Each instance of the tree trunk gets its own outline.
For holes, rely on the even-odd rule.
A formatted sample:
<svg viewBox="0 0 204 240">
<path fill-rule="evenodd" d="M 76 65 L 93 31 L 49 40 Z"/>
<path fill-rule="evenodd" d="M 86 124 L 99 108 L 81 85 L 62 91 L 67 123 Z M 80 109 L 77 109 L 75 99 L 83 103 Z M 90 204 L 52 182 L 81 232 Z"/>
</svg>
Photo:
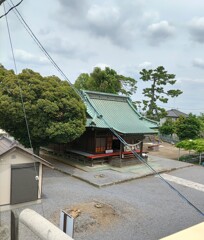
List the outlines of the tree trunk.
<svg viewBox="0 0 204 240">
<path fill-rule="evenodd" d="M 33 153 L 38 156 L 39 156 L 40 151 L 40 147 L 38 145 L 37 147 L 33 147 Z"/>
<path fill-rule="evenodd" d="M 200 153 L 199 160 L 199 165 L 201 165 L 202 161 L 202 153 Z"/>
<path fill-rule="evenodd" d="M 154 100 L 155 96 L 155 91 L 156 81 L 154 78 L 153 83 L 151 87 L 151 94 L 152 94 L 149 107 L 148 111 L 149 111 L 152 117 L 154 116 L 154 108 L 155 98 Z"/>
<path fill-rule="evenodd" d="M 180 153 L 181 149 L 179 148 L 178 160 L 180 160 Z"/>
</svg>

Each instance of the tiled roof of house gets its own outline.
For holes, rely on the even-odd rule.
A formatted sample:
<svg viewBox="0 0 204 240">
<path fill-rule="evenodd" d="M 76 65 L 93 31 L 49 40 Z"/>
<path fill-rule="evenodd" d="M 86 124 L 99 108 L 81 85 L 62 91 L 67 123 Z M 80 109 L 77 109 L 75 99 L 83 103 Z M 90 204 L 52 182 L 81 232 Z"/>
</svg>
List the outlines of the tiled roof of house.
<svg viewBox="0 0 204 240">
<path fill-rule="evenodd" d="M 180 116 L 188 117 L 188 114 L 187 114 L 175 109 L 170 109 L 172 110 L 168 110 L 167 113 L 167 117 L 176 118 L 178 118 Z"/>
<path fill-rule="evenodd" d="M 87 127 L 106 128 L 110 127 L 119 132 L 125 134 L 149 134 L 154 133 L 157 131 L 154 129 L 158 128 L 158 123 L 154 121 L 148 119 L 143 116 L 139 113 L 137 111 L 128 97 L 111 94 L 96 92 L 86 91 L 82 91 L 82 97 L 87 108 L 87 112 L 90 117 L 87 120 Z"/>
<path fill-rule="evenodd" d="M 4 136 L 3 136 L 1 137 L 0 138 L 0 155 L 4 153 L 5 152 L 7 152 L 10 148 L 14 147 L 13 146 L 16 142 Z"/>
</svg>

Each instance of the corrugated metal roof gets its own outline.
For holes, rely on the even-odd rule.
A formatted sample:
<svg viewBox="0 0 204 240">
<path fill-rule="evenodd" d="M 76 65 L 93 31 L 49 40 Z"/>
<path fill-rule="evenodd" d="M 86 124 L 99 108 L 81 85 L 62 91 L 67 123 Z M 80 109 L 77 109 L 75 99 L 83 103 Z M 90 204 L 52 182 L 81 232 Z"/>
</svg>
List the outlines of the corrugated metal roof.
<svg viewBox="0 0 204 240">
<path fill-rule="evenodd" d="M 92 120 L 88 119 L 87 123 L 87 127 L 108 128 L 107 124 L 115 130 L 121 133 L 128 134 L 148 134 L 155 133 L 155 130 L 153 129 L 158 127 L 157 123 L 148 119 L 147 119 L 137 112 L 131 101 L 128 97 L 111 94 L 87 91 L 82 91 L 83 96 L 85 105 L 86 105 L 88 114 L 92 117 Z M 102 120 L 105 119 L 106 123 Z"/>
</svg>

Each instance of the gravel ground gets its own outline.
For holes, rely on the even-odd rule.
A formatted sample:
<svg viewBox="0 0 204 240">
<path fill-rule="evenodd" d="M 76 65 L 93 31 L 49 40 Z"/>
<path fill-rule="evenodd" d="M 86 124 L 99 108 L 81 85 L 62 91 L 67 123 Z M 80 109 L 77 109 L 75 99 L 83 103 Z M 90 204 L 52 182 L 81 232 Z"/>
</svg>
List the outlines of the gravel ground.
<svg viewBox="0 0 204 240">
<path fill-rule="evenodd" d="M 56 218 L 56 213 L 60 214 L 61 209 L 70 208 L 74 206 L 78 207 L 95 202 L 99 202 L 110 207 L 110 219 L 106 219 L 106 224 L 98 220 L 96 215 L 94 220 L 91 213 L 87 212 L 82 216 L 81 220 L 78 224 L 79 231 L 75 231 L 74 240 L 84 239 L 82 240 L 98 240 L 102 239 L 111 240 L 124 240 L 126 239 L 133 240 L 137 239 L 142 240 L 155 240 L 203 221 L 203 219 L 190 207 L 157 178 L 153 177 L 148 177 L 117 185 L 110 186 L 105 188 L 99 189 L 79 180 L 56 171 L 44 168 L 43 193 L 43 199 L 42 204 L 35 205 L 28 207 L 41 214 L 46 218 L 57 225 Z M 19 240 L 28 240 L 38 239 L 27 229 L 20 224 L 20 236 Z M 1 219 L 0 223 L 9 226 L 9 220 L 10 212 L 1 213 Z M 195 201 L 202 203 L 203 199 L 203 194 L 197 193 Z M 188 194 L 190 190 L 180 186 L 179 189 Z M 19 214 L 23 208 L 15 210 Z M 81 227 L 84 223 L 90 227 Z M 200 206 L 204 211 L 204 206 Z M 116 215 L 113 217 L 113 212 Z M 108 214 L 106 211 L 106 218 Z"/>
<path fill-rule="evenodd" d="M 167 158 L 170 159 L 178 160 L 179 154 L 181 155 L 179 156 L 185 155 L 183 154 L 187 154 L 190 152 L 182 149 L 180 149 L 180 153 L 179 153 L 179 149 L 175 147 L 176 146 L 165 142 L 162 142 L 159 147 L 159 151 L 150 151 L 148 148 L 149 144 L 147 143 L 144 144 L 144 150 L 148 151 L 150 155 L 161 157 Z"/>
</svg>

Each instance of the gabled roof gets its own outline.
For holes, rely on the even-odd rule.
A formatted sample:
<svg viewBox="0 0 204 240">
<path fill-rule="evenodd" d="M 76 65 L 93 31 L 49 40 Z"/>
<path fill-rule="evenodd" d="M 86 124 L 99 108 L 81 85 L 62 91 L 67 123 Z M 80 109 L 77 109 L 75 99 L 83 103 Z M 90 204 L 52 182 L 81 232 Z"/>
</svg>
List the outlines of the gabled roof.
<svg viewBox="0 0 204 240">
<path fill-rule="evenodd" d="M 82 91 L 82 97 L 85 104 L 87 108 L 87 113 L 89 116 L 87 119 L 87 127 L 103 128 L 107 128 L 111 127 L 116 131 L 120 133 L 127 134 L 147 134 L 156 133 L 155 128 L 158 128 L 158 123 L 154 121 L 148 119 L 143 116 L 139 113 L 137 111 L 129 98 L 125 96 L 121 96 L 114 94 L 101 93 L 101 92 Z"/>
<path fill-rule="evenodd" d="M 1 137 L 0 138 L 0 157 L 4 152 L 8 151 L 8 149 L 12 148 L 13 145 L 17 143 L 11 139 L 4 136 L 3 136 Z"/>
<path fill-rule="evenodd" d="M 167 113 L 167 117 L 176 118 L 178 118 L 180 116 L 188 117 L 188 114 L 187 114 L 175 109 L 170 109 L 172 110 L 168 110 Z"/>
<path fill-rule="evenodd" d="M 0 157 L 1 157 L 6 154 L 14 150 L 19 150 L 31 156 L 35 157 L 35 161 L 36 160 L 49 167 L 53 168 L 52 164 L 51 164 L 42 158 L 34 154 L 30 151 L 21 146 L 20 145 L 17 141 L 11 139 L 4 136 L 3 136 L 1 137 L 0 138 Z"/>
</svg>

